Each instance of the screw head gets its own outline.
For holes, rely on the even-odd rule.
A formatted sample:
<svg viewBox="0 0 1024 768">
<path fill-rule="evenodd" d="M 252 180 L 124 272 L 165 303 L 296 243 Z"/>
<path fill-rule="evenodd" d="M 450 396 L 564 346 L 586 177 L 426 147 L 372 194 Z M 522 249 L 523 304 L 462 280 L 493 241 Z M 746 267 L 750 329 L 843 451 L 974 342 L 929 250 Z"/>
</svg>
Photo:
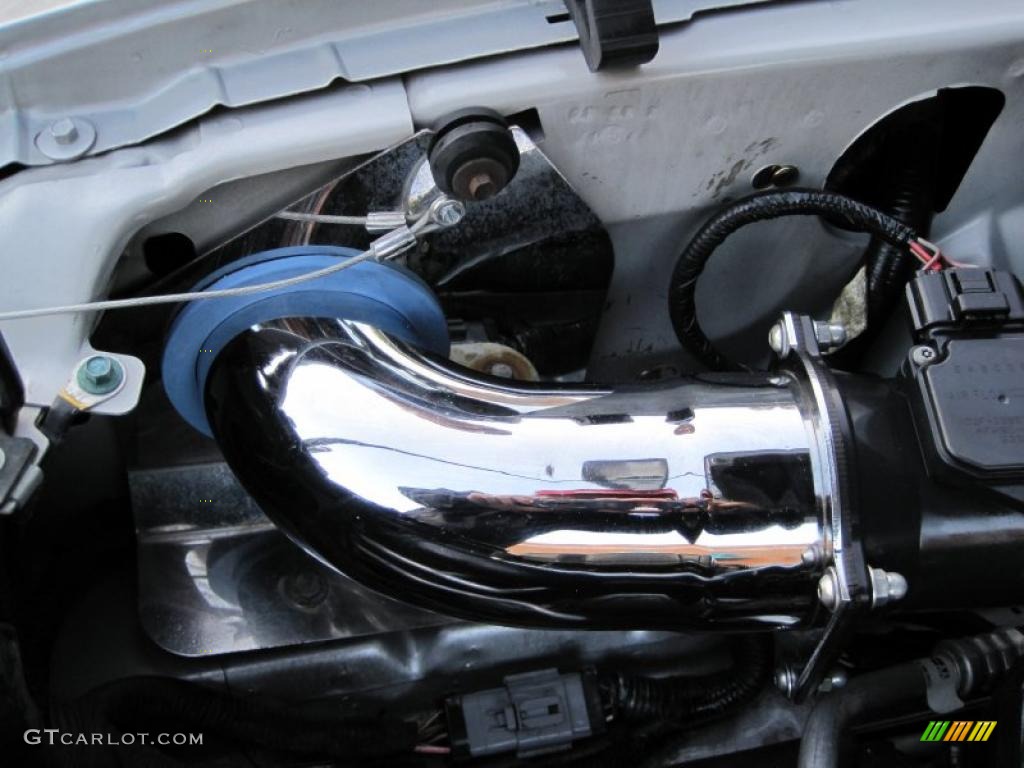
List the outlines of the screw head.
<svg viewBox="0 0 1024 768">
<path fill-rule="evenodd" d="M 914 347 L 911 351 L 911 359 L 914 364 L 920 367 L 926 366 L 937 360 L 937 353 L 932 347 L 924 345 Z"/>
<path fill-rule="evenodd" d="M 773 172 L 771 178 L 772 185 L 776 187 L 782 187 L 787 186 L 795 182 L 799 176 L 799 171 L 797 167 L 792 165 L 780 165 Z"/>
<path fill-rule="evenodd" d="M 770 328 L 768 339 L 770 348 L 777 354 L 782 355 L 786 344 L 786 335 L 785 330 L 781 323 L 777 323 Z"/>
<path fill-rule="evenodd" d="M 78 385 L 87 393 L 95 395 L 109 394 L 117 389 L 124 380 L 124 372 L 122 366 L 116 359 L 106 355 L 94 355 L 82 363 L 79 367 L 76 377 Z"/>
<path fill-rule="evenodd" d="M 492 375 L 497 377 L 510 379 L 515 377 L 515 372 L 512 366 L 507 363 L 501 362 L 497 362 L 490 366 L 489 373 Z"/>
<path fill-rule="evenodd" d="M 466 213 L 465 205 L 460 201 L 445 197 L 441 197 L 431 205 L 431 219 L 437 224 L 447 227 L 453 226 L 459 223 L 464 217 Z"/>
<path fill-rule="evenodd" d="M 784 665 L 776 670 L 774 682 L 778 690 L 788 697 L 792 696 L 794 687 L 796 682 L 796 674 L 794 669 L 788 665 Z"/>
<path fill-rule="evenodd" d="M 70 118 L 63 118 L 52 123 L 49 127 L 50 134 L 57 143 L 61 145 L 68 145 L 73 143 L 78 137 L 79 133 L 74 121 Z"/>
<path fill-rule="evenodd" d="M 818 597 L 823 606 L 832 612 L 838 605 L 839 601 L 837 579 L 837 575 L 834 568 L 830 567 L 821 577 L 818 584 Z"/>
<path fill-rule="evenodd" d="M 793 184 L 799 177 L 799 169 L 795 166 L 791 165 L 769 164 L 758 169 L 751 179 L 751 184 L 754 188 L 759 190 L 771 187 L 783 187 Z"/>
</svg>

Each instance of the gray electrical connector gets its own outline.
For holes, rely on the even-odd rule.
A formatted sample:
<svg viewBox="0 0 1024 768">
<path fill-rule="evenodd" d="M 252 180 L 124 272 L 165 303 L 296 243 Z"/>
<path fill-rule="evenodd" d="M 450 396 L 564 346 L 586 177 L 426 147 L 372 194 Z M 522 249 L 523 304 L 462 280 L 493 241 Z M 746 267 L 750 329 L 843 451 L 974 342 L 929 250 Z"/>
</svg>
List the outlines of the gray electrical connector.
<svg viewBox="0 0 1024 768">
<path fill-rule="evenodd" d="M 576 740 L 593 735 L 603 729 L 600 699 L 594 676 L 588 673 L 560 674 L 555 668 L 504 677 L 504 687 L 448 698 L 446 708 L 453 751 L 459 757 L 479 757 L 514 751 L 521 758 L 568 748 Z"/>
</svg>

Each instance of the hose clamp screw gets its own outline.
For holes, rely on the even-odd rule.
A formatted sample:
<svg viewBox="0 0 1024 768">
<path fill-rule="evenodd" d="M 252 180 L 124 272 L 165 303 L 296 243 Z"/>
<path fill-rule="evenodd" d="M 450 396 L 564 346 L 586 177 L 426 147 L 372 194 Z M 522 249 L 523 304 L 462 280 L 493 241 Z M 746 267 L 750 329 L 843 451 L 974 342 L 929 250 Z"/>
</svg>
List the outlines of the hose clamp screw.
<svg viewBox="0 0 1024 768">
<path fill-rule="evenodd" d="M 124 370 L 120 363 L 112 357 L 104 355 L 94 355 L 86 360 L 80 365 L 76 375 L 77 382 L 84 392 L 94 395 L 103 395 L 112 393 L 120 386 L 124 379 Z"/>
</svg>

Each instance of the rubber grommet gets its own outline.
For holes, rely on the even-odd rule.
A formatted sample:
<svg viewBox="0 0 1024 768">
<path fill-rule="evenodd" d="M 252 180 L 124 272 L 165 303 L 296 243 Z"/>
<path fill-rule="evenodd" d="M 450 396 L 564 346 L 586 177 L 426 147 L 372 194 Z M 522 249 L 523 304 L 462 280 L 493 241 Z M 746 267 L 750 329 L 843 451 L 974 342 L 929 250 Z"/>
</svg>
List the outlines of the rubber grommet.
<svg viewBox="0 0 1024 768">
<path fill-rule="evenodd" d="M 279 290 L 188 303 L 183 306 L 170 326 L 161 363 L 164 388 L 173 406 L 187 422 L 205 435 L 212 435 L 205 413 L 204 396 L 206 377 L 217 355 L 231 340 L 254 324 L 289 317 L 326 317 L 356 320 L 373 325 L 401 340 L 446 357 L 449 351 L 448 325 L 434 293 L 419 277 L 402 267 L 368 261 L 343 271 Z M 326 246 L 303 246 L 261 252 L 235 262 L 205 277 L 195 290 L 223 289 L 274 281 L 321 269 L 359 254 L 354 249 Z"/>
</svg>

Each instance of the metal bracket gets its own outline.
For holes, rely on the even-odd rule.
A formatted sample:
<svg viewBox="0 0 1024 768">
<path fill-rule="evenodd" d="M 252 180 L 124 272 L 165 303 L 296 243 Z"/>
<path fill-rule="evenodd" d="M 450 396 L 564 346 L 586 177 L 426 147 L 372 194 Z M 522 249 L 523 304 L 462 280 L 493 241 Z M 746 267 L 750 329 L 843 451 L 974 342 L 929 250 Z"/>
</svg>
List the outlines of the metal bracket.
<svg viewBox="0 0 1024 768">
<path fill-rule="evenodd" d="M 773 330 L 773 345 L 782 360 L 801 382 L 807 399 L 806 412 L 813 415 L 812 426 L 816 433 L 819 454 L 815 463 L 816 484 L 820 487 L 825 511 L 827 554 L 832 562 L 819 583 L 819 596 L 831 613 L 821 639 L 792 685 L 791 696 L 797 702 L 803 701 L 818 688 L 827 671 L 833 667 L 855 617 L 872 606 L 871 576 L 865 560 L 860 540 L 854 535 L 850 510 L 856 508 L 853 461 L 849 446 L 851 433 L 847 414 L 830 368 L 822 360 L 815 321 L 809 317 L 786 312 Z"/>
<path fill-rule="evenodd" d="M 652 0 L 565 0 L 566 7 L 577 29 L 581 48 L 589 69 L 594 72 L 611 67 L 634 67 L 651 61 L 658 52 L 659 41 Z"/>
</svg>

